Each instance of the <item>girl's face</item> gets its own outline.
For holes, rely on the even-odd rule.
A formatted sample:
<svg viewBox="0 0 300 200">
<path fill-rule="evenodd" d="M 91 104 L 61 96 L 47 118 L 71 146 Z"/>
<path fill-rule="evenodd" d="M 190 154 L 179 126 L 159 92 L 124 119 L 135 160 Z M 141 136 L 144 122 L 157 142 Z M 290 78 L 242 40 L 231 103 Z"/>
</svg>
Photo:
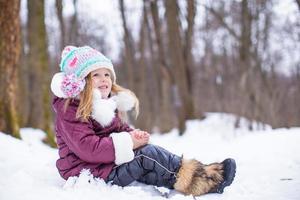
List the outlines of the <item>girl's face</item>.
<svg viewBox="0 0 300 200">
<path fill-rule="evenodd" d="M 111 75 L 109 70 L 104 68 L 100 68 L 100 69 L 95 70 L 91 72 L 92 82 L 93 88 L 99 89 L 99 90 L 101 93 L 103 99 L 107 99 L 111 91 L 112 86 L 112 82 Z"/>
</svg>

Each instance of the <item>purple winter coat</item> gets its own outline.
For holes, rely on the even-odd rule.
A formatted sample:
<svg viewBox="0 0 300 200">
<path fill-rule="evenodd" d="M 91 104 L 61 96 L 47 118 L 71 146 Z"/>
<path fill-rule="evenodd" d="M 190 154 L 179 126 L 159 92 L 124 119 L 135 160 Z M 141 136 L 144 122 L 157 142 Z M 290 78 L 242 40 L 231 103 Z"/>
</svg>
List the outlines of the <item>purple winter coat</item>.
<svg viewBox="0 0 300 200">
<path fill-rule="evenodd" d="M 79 100 L 73 99 L 71 101 L 65 112 L 64 109 L 66 99 L 55 97 L 53 100 L 53 107 L 56 114 L 55 129 L 60 158 L 57 160 L 56 165 L 61 176 L 65 179 L 67 179 L 72 176 L 79 176 L 81 169 L 89 169 L 94 176 L 106 179 L 115 165 L 115 151 L 112 138 L 108 136 L 114 132 L 116 133 L 125 131 L 128 132 L 132 130 L 127 124 L 122 122 L 120 118 L 116 115 L 110 125 L 103 127 L 95 120 L 90 117 L 87 122 L 83 122 L 79 119 L 76 119 L 76 112 L 79 105 Z"/>
</svg>

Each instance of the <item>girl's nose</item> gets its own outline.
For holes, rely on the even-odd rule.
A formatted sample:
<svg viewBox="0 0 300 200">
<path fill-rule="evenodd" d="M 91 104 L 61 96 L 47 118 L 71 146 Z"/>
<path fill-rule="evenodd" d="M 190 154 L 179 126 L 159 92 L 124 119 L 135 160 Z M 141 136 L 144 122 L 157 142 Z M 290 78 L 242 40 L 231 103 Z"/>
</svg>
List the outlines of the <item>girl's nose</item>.
<svg viewBox="0 0 300 200">
<path fill-rule="evenodd" d="M 103 76 L 101 76 L 100 79 L 101 82 L 104 82 L 105 81 L 105 77 Z"/>
</svg>

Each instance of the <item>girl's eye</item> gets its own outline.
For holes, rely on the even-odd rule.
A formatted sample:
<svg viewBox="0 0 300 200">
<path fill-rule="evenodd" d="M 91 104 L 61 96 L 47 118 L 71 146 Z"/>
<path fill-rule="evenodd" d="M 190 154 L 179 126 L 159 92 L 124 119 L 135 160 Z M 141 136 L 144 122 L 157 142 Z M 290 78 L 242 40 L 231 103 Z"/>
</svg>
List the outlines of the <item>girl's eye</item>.
<svg viewBox="0 0 300 200">
<path fill-rule="evenodd" d="M 110 77 L 110 74 L 108 73 L 105 74 L 106 77 Z"/>
<path fill-rule="evenodd" d="M 93 74 L 93 78 L 94 77 L 98 76 L 98 73 L 94 73 L 96 74 Z"/>
</svg>

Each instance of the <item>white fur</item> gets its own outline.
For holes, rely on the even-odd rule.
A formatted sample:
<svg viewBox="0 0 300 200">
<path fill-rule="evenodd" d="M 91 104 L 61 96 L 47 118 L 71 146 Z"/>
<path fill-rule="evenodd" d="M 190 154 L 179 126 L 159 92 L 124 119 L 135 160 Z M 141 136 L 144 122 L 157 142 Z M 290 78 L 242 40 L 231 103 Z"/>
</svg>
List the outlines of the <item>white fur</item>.
<svg viewBox="0 0 300 200">
<path fill-rule="evenodd" d="M 135 102 L 135 98 L 128 92 L 118 92 L 116 96 L 112 97 L 116 102 L 117 106 L 117 109 L 120 111 L 127 111 L 131 110 L 134 106 Z"/>
<path fill-rule="evenodd" d="M 53 77 L 51 81 L 51 90 L 54 94 L 56 96 L 62 98 L 67 98 L 67 97 L 63 92 L 61 89 L 61 84 L 63 80 L 64 76 L 64 73 L 62 72 L 58 73 L 56 73 Z"/>
<path fill-rule="evenodd" d="M 115 163 L 116 165 L 120 165 L 122 164 L 130 161 L 133 160 L 134 156 L 133 147 L 133 143 L 130 134 L 127 132 L 122 132 L 118 133 L 113 133 L 109 136 L 112 137 L 115 151 Z"/>
<path fill-rule="evenodd" d="M 109 125 L 112 121 L 115 116 L 115 112 L 117 105 L 116 107 L 116 102 L 111 99 L 102 99 L 100 90 L 94 89 L 93 90 L 93 94 L 92 111 L 92 115 L 91 113 L 92 118 L 99 122 L 104 127 Z"/>
</svg>

